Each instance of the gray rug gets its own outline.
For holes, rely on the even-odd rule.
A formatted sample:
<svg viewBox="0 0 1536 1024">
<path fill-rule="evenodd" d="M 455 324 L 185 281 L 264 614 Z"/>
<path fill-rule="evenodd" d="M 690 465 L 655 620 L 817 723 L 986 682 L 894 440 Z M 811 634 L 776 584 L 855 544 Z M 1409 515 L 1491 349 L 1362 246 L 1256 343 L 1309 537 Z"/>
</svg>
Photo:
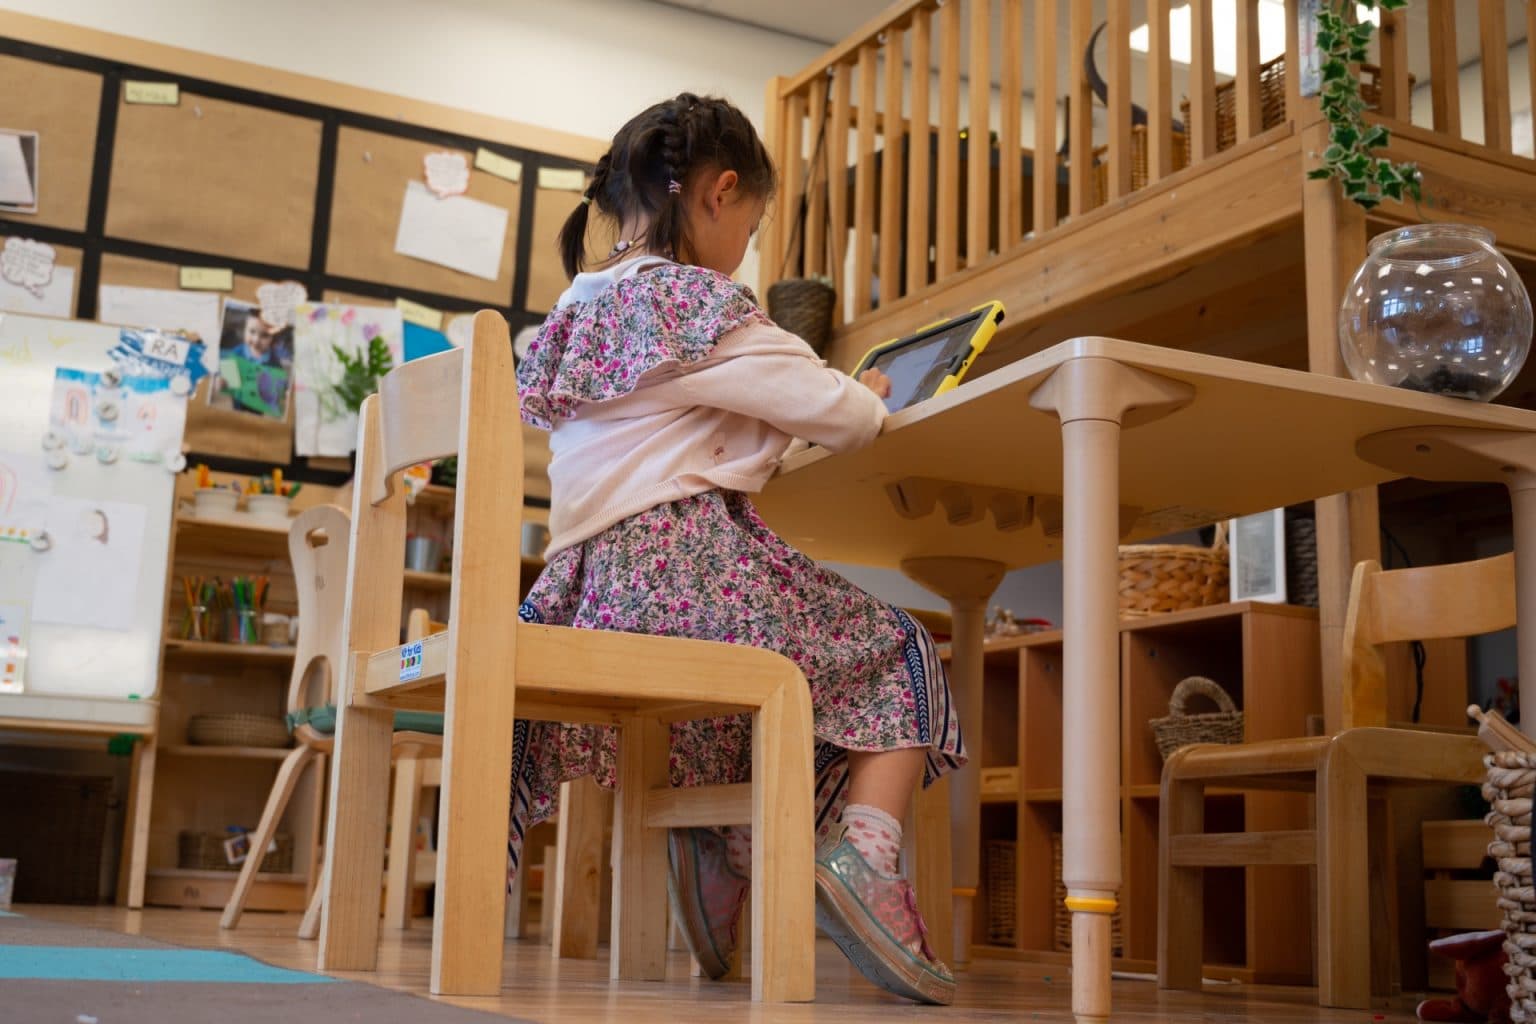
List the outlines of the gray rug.
<svg viewBox="0 0 1536 1024">
<path fill-rule="evenodd" d="M 272 966 L 232 951 L 190 949 L 129 935 L 38 920 L 20 915 L 0 917 L 0 1020 L 45 1024 L 294 1024 L 310 1021 L 364 1021 L 374 1024 L 503 1024 L 511 1018 L 457 1008 L 366 984 Z"/>
</svg>

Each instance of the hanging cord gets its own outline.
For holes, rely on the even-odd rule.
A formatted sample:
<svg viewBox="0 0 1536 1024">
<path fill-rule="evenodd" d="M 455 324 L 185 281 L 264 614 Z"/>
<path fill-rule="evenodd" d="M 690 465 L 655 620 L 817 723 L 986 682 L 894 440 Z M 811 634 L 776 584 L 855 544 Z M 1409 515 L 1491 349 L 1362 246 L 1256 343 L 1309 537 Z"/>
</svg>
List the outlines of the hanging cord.
<svg viewBox="0 0 1536 1024">
<path fill-rule="evenodd" d="M 1409 644 L 1415 668 L 1415 695 L 1411 718 L 1411 723 L 1420 723 L 1422 701 L 1424 692 L 1424 671 L 1427 660 L 1427 650 L 1421 641 L 1415 640 Z M 1405 568 L 1411 568 L 1413 563 L 1404 545 L 1386 528 L 1382 526 L 1381 533 L 1388 543 L 1384 558 L 1390 568 L 1390 558 L 1386 557 L 1395 549 L 1399 555 Z"/>
<path fill-rule="evenodd" d="M 796 217 L 781 266 L 779 278 L 784 279 L 787 275 L 791 257 L 800 246 L 799 238 L 803 236 L 809 210 L 809 196 L 814 184 L 826 131 L 829 114 L 825 102 L 822 107 L 817 139 L 814 147 L 805 187 L 799 199 Z M 799 253 L 798 275 L 804 276 L 805 254 L 802 249 Z M 828 187 L 829 191 L 831 186 L 829 174 Z"/>
</svg>

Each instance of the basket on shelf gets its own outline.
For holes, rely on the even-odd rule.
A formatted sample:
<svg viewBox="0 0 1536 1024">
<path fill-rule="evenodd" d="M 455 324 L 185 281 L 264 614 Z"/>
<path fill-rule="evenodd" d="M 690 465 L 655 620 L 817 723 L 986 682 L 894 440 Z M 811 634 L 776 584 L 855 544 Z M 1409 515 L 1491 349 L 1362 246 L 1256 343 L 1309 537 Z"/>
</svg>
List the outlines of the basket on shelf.
<svg viewBox="0 0 1536 1024">
<path fill-rule="evenodd" d="M 1319 604 L 1319 594 L 1316 531 L 1316 519 L 1310 516 L 1288 516 L 1286 518 L 1286 590 L 1288 603 L 1316 608 Z"/>
<path fill-rule="evenodd" d="M 178 833 L 178 867 L 182 869 L 228 871 L 238 871 L 243 865 L 239 862 L 231 862 L 227 841 L 243 834 L 228 831 L 183 830 Z M 263 873 L 287 874 L 292 872 L 294 848 L 293 837 L 289 833 L 277 832 L 272 840 L 276 848 L 268 851 L 260 869 Z"/>
<path fill-rule="evenodd" d="M 1533 883 L 1531 848 L 1532 803 L 1536 788 L 1536 755 L 1517 751 L 1501 751 L 1485 756 L 1486 778 L 1482 794 L 1491 807 L 1486 819 L 1494 835 L 1487 852 L 1498 863 L 1493 882 L 1498 895 L 1497 904 L 1503 916 L 1504 950 L 1509 960 L 1504 969 L 1509 980 L 1506 987 L 1512 1003 L 1511 1018 L 1517 1021 L 1536 1020 L 1536 921 L 1536 888 Z"/>
<path fill-rule="evenodd" d="M 1011 840 L 986 840 L 983 845 L 983 857 L 987 902 L 987 934 L 989 943 L 1011 947 L 1016 942 L 1016 914 L 1017 900 L 1016 877 L 1016 843 Z"/>
<path fill-rule="evenodd" d="M 1217 526 L 1215 542 L 1211 548 L 1189 545 L 1157 544 L 1126 545 L 1119 548 L 1119 614 L 1123 619 L 1190 609 L 1225 603 L 1229 598 L 1229 566 L 1224 523 Z"/>
<path fill-rule="evenodd" d="M 833 315 L 837 294 L 832 285 L 824 280 L 813 277 L 781 279 L 769 286 L 766 297 L 769 317 L 780 327 L 806 341 L 818 355 L 822 354 L 831 338 Z"/>
<path fill-rule="evenodd" d="M 1149 153 L 1147 125 L 1133 125 L 1131 139 L 1132 191 L 1140 190 L 1149 183 Z M 1105 144 L 1093 148 L 1092 158 L 1095 186 L 1094 206 L 1102 205 L 1109 200 L 1109 167 L 1108 160 L 1109 146 Z M 1171 159 L 1172 171 L 1182 170 L 1188 163 L 1188 154 L 1185 133 L 1176 129 L 1171 129 L 1172 145 Z"/>
<path fill-rule="evenodd" d="M 1192 676 L 1180 681 L 1170 699 L 1168 716 L 1151 720 L 1150 724 L 1161 756 L 1165 760 L 1181 747 L 1198 743 L 1237 744 L 1243 740 L 1243 712 L 1236 707 L 1230 696 L 1219 684 L 1205 677 Z M 1190 698 L 1205 697 L 1217 707 L 1218 711 L 1192 714 L 1186 711 Z"/>
<path fill-rule="evenodd" d="M 1053 884 L 1053 944 L 1056 951 L 1067 952 L 1072 949 L 1072 914 L 1066 907 L 1067 889 L 1063 880 L 1063 836 L 1059 833 L 1051 833 Z M 1122 956 L 1124 949 L 1122 911 L 1117 907 L 1111 915 L 1111 956 Z"/>
<path fill-rule="evenodd" d="M 189 744 L 206 746 L 287 747 L 290 739 L 284 718 L 243 712 L 196 714 L 188 721 L 188 740 Z"/>
</svg>

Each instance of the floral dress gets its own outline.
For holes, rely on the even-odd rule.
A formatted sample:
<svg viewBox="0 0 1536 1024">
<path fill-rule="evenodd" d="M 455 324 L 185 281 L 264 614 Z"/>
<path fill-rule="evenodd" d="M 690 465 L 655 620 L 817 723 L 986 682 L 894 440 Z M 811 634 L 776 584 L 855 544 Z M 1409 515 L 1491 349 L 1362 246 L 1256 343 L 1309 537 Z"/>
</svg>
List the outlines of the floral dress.
<svg viewBox="0 0 1536 1024">
<path fill-rule="evenodd" d="M 925 784 L 965 763 L 964 744 L 942 664 L 928 631 L 903 611 L 885 603 L 795 550 L 762 521 L 745 493 L 713 490 L 648 509 L 554 555 L 518 612 L 523 621 L 747 644 L 780 652 L 798 664 L 810 685 L 816 740 L 816 828 L 823 835 L 840 817 L 847 786 L 847 752 L 926 748 Z M 547 430 L 589 403 L 621 397 L 644 385 L 648 371 L 686 366 L 707 356 L 718 339 L 737 326 L 767 320 L 748 290 L 709 270 L 669 264 L 628 277 L 589 301 L 570 303 L 551 313 L 518 370 L 523 420 Z M 560 782 L 589 774 L 611 787 L 615 771 L 614 731 L 605 727 L 519 720 L 515 725 L 509 867 L 515 873 L 527 830 L 555 813 Z M 673 785 L 738 783 L 750 777 L 750 717 L 743 715 L 673 724 L 670 772 Z"/>
</svg>

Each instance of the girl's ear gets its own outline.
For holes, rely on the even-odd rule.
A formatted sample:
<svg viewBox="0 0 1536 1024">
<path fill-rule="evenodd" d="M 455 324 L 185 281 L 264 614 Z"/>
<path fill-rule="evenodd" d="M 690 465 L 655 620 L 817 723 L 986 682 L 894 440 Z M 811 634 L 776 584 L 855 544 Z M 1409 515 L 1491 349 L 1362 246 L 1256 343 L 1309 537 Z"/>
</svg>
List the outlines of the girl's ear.
<svg viewBox="0 0 1536 1024">
<path fill-rule="evenodd" d="M 721 172 L 710 186 L 705 197 L 706 205 L 712 217 L 718 217 L 727 201 L 736 189 L 740 178 L 735 170 L 726 170 Z"/>
</svg>

